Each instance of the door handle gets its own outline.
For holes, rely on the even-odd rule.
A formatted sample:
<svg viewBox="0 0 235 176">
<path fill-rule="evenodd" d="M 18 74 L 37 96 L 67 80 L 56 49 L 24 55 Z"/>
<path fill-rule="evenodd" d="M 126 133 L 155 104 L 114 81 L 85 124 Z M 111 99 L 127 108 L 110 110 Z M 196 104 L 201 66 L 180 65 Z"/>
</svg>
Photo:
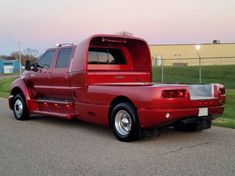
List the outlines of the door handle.
<svg viewBox="0 0 235 176">
<path fill-rule="evenodd" d="M 51 72 L 48 72 L 48 79 L 51 79 L 52 75 Z"/>
</svg>

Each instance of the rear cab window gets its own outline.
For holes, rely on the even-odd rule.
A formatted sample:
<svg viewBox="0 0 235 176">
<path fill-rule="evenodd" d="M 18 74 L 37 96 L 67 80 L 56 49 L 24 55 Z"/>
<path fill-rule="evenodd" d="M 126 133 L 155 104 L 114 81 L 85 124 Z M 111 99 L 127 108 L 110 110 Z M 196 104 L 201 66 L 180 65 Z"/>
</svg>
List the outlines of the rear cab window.
<svg viewBox="0 0 235 176">
<path fill-rule="evenodd" d="M 128 62 L 128 57 L 126 51 L 122 48 L 94 47 L 90 47 L 88 53 L 88 69 L 91 70 L 128 70 L 131 68 L 131 64 L 129 60 Z"/>
<path fill-rule="evenodd" d="M 88 64 L 104 64 L 119 65 L 117 64 L 123 65 L 127 64 L 125 56 L 122 51 L 121 49 L 113 48 L 91 48 L 89 49 L 88 58 Z"/>
</svg>

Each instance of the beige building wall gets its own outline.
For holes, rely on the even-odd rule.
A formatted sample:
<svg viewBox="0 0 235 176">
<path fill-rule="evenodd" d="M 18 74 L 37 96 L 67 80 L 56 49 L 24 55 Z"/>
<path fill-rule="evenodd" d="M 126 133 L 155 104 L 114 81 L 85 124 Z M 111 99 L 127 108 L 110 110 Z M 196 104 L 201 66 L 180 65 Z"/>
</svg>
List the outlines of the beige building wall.
<svg viewBox="0 0 235 176">
<path fill-rule="evenodd" d="M 235 43 L 230 43 L 232 44 L 201 44 L 200 46 L 200 50 L 196 50 L 196 45 L 192 44 L 186 44 L 164 45 L 149 45 L 153 62 L 153 65 L 161 65 L 162 61 L 161 58 L 163 59 L 164 65 L 198 65 L 199 63 L 199 56 L 201 57 L 201 61 L 202 65 L 220 65 L 235 64 Z"/>
</svg>

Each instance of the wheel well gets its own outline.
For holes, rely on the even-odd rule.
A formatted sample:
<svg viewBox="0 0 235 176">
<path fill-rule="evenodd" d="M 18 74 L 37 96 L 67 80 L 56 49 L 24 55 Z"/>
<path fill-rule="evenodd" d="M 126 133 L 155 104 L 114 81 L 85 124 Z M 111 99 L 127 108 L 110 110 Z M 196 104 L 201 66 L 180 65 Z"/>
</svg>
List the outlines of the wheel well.
<svg viewBox="0 0 235 176">
<path fill-rule="evenodd" d="M 135 109 L 136 109 L 136 107 L 134 103 L 127 97 L 123 96 L 120 96 L 116 97 L 116 98 L 112 100 L 109 110 L 108 119 L 109 117 L 109 126 L 111 122 L 111 114 L 113 109 L 117 104 L 122 103 L 128 103 L 132 104 Z"/>
<path fill-rule="evenodd" d="M 17 94 L 21 94 L 24 95 L 21 89 L 17 87 L 15 88 L 11 91 L 11 95 L 16 96 Z"/>
</svg>

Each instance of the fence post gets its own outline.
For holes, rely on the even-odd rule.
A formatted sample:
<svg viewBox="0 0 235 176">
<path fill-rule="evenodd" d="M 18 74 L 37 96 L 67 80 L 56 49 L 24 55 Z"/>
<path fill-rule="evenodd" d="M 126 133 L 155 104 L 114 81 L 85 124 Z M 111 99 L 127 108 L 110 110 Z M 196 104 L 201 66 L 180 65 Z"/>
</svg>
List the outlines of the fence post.
<svg viewBox="0 0 235 176">
<path fill-rule="evenodd" d="M 199 54 L 198 53 L 199 59 L 199 83 L 201 83 L 202 72 L 201 63 L 201 58 Z"/>
<path fill-rule="evenodd" d="M 196 45 L 196 52 L 199 58 L 199 83 L 201 83 L 201 77 L 202 75 L 201 70 L 201 57 L 199 53 L 199 51 L 201 47 L 200 45 Z"/>
<path fill-rule="evenodd" d="M 161 80 L 163 81 L 161 81 L 163 85 L 164 81 L 164 60 L 161 56 L 161 62 L 162 60 L 161 64 L 162 62 L 161 67 Z"/>
</svg>

